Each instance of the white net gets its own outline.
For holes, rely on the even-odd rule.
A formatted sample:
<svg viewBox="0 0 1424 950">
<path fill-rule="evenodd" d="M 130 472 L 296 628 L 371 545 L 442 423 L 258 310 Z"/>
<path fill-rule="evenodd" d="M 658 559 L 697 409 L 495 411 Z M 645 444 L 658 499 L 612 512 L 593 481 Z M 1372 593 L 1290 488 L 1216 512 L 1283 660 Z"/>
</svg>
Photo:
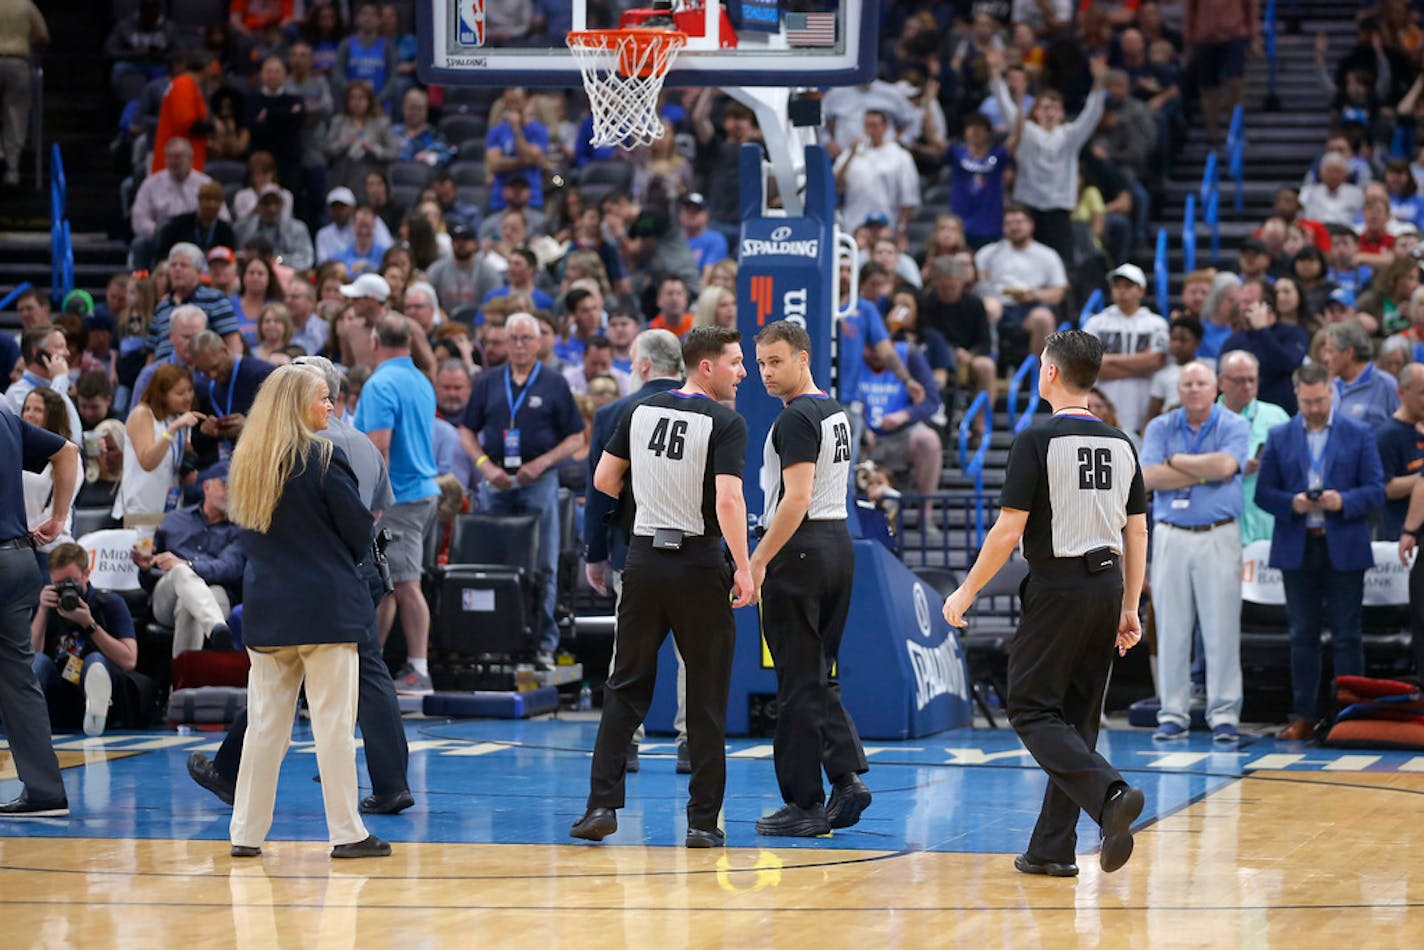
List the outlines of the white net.
<svg viewBox="0 0 1424 950">
<path fill-rule="evenodd" d="M 567 42 L 580 68 L 591 107 L 594 126 L 592 142 L 596 146 L 618 146 L 626 150 L 649 144 L 663 136 L 664 128 L 657 109 L 657 102 L 667 73 L 677 55 L 686 46 L 687 36 L 682 32 L 655 30 L 589 30 L 570 33 Z"/>
</svg>

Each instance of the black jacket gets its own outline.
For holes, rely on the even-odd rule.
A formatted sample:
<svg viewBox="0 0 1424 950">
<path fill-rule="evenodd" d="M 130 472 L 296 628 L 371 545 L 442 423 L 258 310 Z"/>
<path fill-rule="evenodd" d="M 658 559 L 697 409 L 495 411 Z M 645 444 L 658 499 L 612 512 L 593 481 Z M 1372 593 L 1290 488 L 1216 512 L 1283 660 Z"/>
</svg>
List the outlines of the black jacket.
<svg viewBox="0 0 1424 950">
<path fill-rule="evenodd" d="M 342 450 L 334 447 L 330 463 L 324 471 L 315 445 L 307 452 L 306 461 L 287 481 L 267 532 L 243 531 L 248 558 L 244 576 L 244 643 L 252 648 L 358 642 L 372 624 L 374 610 L 368 586 L 358 566 L 370 553 L 373 518 L 360 499 L 354 474 Z"/>
</svg>

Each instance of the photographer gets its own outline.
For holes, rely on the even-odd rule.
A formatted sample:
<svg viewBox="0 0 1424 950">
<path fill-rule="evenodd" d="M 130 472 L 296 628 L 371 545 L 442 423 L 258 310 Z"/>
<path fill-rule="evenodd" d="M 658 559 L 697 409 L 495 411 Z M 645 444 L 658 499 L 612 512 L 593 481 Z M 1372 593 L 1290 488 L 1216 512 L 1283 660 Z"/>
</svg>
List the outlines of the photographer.
<svg viewBox="0 0 1424 950">
<path fill-rule="evenodd" d="M 78 700 L 83 699 L 83 732 L 90 737 L 104 734 L 114 683 L 137 664 L 137 646 L 132 621 L 124 599 L 108 592 L 96 590 L 89 583 L 89 552 L 75 543 L 62 543 L 48 554 L 49 584 L 44 587 L 30 627 L 34 674 L 49 703 L 52 722 L 65 725 L 77 718 Z"/>
</svg>

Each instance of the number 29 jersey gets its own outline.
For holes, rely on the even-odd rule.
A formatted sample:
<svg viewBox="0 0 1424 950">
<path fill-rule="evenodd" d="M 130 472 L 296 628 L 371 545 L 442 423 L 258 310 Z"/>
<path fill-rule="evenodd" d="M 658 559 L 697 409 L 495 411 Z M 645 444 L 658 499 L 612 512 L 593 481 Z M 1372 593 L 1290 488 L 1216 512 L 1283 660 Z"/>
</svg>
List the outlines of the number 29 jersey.
<svg viewBox="0 0 1424 950">
<path fill-rule="evenodd" d="M 799 396 L 786 405 L 768 433 L 763 452 L 763 464 L 760 480 L 765 500 L 765 511 L 762 518 L 763 525 L 769 525 L 784 495 L 784 468 L 800 463 L 811 463 L 815 465 L 810 506 L 805 517 L 807 521 L 834 521 L 847 519 L 846 503 L 851 461 L 851 428 L 848 415 L 839 403 L 828 395 L 816 393 Z"/>
<path fill-rule="evenodd" d="M 743 476 L 748 435 L 747 423 L 738 413 L 707 397 L 674 390 L 648 398 L 624 414 L 604 451 L 630 462 L 629 478 L 636 507 L 633 535 L 650 538 L 657 529 L 677 529 L 690 536 L 722 536 L 716 517 L 716 475 Z"/>
<path fill-rule="evenodd" d="M 1017 436 L 1011 448 L 999 505 L 1029 512 L 1022 543 L 1023 556 L 1030 562 L 1075 557 L 1105 547 L 1122 554 L 1122 534 L 1128 515 L 1147 513 L 1144 484 L 1135 448 L 1123 432 L 1091 416 L 1060 415 L 1032 424 Z"/>
</svg>

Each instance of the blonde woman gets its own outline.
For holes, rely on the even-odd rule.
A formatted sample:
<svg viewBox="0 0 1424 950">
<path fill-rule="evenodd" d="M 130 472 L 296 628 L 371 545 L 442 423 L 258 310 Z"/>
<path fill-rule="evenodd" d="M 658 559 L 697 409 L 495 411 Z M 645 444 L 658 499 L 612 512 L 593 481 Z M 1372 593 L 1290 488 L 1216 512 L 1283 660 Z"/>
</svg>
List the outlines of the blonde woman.
<svg viewBox="0 0 1424 950">
<path fill-rule="evenodd" d="M 709 285 L 699 294 L 694 310 L 694 327 L 717 326 L 735 328 L 737 321 L 737 303 L 735 293 L 720 285 Z"/>
<path fill-rule="evenodd" d="M 371 549 L 373 518 L 360 498 L 355 477 L 344 452 L 316 434 L 326 428 L 333 404 L 325 377 L 309 368 L 289 364 L 274 371 L 259 390 L 246 427 L 231 458 L 229 517 L 242 528 L 247 557 L 244 575 L 244 638 L 251 662 L 248 691 L 249 726 L 238 773 L 230 833 L 232 857 L 258 857 L 272 821 L 279 768 L 291 737 L 298 692 L 305 680 L 332 858 L 389 856 L 391 846 L 367 832 L 358 812 L 354 732 L 357 701 L 358 643 L 375 621 L 371 597 L 358 566 Z"/>
</svg>

